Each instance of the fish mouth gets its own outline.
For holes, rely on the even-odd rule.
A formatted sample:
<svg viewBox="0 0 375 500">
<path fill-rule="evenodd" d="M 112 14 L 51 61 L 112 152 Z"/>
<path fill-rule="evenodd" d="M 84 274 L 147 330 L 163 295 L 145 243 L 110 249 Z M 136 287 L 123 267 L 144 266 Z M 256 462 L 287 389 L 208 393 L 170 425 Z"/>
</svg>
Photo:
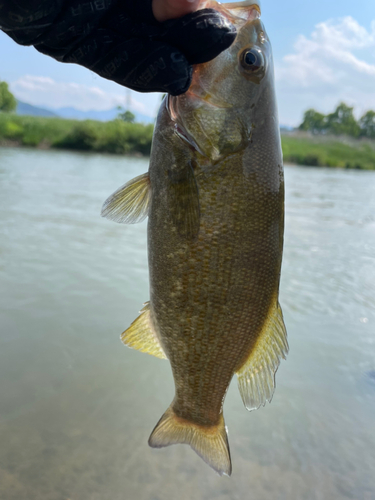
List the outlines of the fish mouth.
<svg viewBox="0 0 375 500">
<path fill-rule="evenodd" d="M 229 3 L 217 3 L 216 1 L 208 0 L 199 6 L 201 9 L 206 8 L 213 8 L 221 12 L 230 22 L 240 28 L 244 23 L 259 18 L 261 15 L 261 5 L 260 0 L 246 0 L 237 2 Z"/>
<path fill-rule="evenodd" d="M 259 14 L 261 14 L 261 4 L 260 0 L 242 0 L 244 1 L 234 2 L 225 2 L 221 4 L 220 3 L 221 7 L 228 10 L 241 11 L 245 9 L 250 10 L 249 8 L 252 8 L 258 11 Z M 241 13 L 242 12 L 238 12 L 239 17 Z"/>
</svg>

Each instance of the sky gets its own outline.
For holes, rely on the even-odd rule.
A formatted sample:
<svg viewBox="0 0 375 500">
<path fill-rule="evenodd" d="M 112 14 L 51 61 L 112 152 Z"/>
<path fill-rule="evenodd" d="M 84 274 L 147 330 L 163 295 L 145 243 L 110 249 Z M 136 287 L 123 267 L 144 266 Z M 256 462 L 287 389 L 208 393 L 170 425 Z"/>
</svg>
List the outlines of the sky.
<svg viewBox="0 0 375 500">
<path fill-rule="evenodd" d="M 316 0 L 312 3 L 299 0 L 262 0 L 262 18 L 273 47 L 280 121 L 283 125 L 296 126 L 301 122 L 304 111 L 313 108 L 324 113 L 331 112 L 341 100 L 353 106 L 357 118 L 369 109 L 375 109 L 375 0 Z M 160 102 L 160 94 L 142 94 L 127 90 L 119 85 L 108 81 L 77 65 L 59 63 L 48 57 L 38 53 L 34 48 L 17 46 L 5 33 L 0 32 L 0 79 L 8 82 L 12 91 L 18 99 L 31 104 L 55 108 L 71 106 L 83 110 L 107 110 L 119 105 L 127 107 L 146 115 L 155 116 Z"/>
</svg>

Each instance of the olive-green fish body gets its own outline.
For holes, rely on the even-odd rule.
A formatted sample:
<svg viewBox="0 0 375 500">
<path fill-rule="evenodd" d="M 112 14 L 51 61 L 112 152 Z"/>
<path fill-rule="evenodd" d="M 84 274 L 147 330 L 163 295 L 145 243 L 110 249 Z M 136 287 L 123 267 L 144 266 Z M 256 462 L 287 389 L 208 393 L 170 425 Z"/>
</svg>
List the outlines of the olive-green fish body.
<svg viewBox="0 0 375 500">
<path fill-rule="evenodd" d="M 282 159 L 269 43 L 255 6 L 230 4 L 219 7 L 230 16 L 245 12 L 238 19 L 240 30 L 235 44 L 215 60 L 196 69 L 192 86 L 184 96 L 164 99 L 156 124 L 149 173 L 132 181 L 116 192 L 104 205 L 104 215 L 120 222 L 136 222 L 148 214 L 148 243 L 150 278 L 150 299 L 135 322 L 122 335 L 124 344 L 170 361 L 175 383 L 176 397 L 151 434 L 149 444 L 155 448 L 177 443 L 187 443 L 212 467 L 221 474 L 231 474 L 230 455 L 223 415 L 223 402 L 232 377 L 237 373 L 241 395 L 247 408 L 254 409 L 271 400 L 274 388 L 274 375 L 288 348 L 278 295 L 283 243 L 284 193 Z M 251 67 L 258 52 L 257 69 Z"/>
</svg>

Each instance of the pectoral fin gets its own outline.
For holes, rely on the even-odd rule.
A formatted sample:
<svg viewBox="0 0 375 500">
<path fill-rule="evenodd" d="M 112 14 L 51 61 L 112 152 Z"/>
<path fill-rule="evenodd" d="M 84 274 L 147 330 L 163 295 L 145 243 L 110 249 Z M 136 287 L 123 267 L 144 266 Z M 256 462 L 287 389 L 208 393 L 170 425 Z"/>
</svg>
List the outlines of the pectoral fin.
<svg viewBox="0 0 375 500">
<path fill-rule="evenodd" d="M 151 187 L 148 172 L 131 180 L 112 194 L 105 202 L 102 208 L 101 215 L 104 217 L 119 223 L 137 223 L 142 221 L 147 217 L 151 195 Z"/>
<path fill-rule="evenodd" d="M 237 372 L 239 390 L 245 406 L 249 410 L 257 409 L 267 401 L 271 402 L 275 386 L 275 374 L 280 363 L 281 357 L 285 359 L 288 349 L 287 335 L 280 305 L 276 302 L 269 314 L 265 325 L 259 339 L 251 352 L 249 357 L 243 365 Z"/>
<path fill-rule="evenodd" d="M 180 235 L 189 239 L 195 238 L 199 232 L 200 222 L 199 193 L 192 165 L 190 161 L 183 169 L 169 171 L 168 176 L 168 189 L 169 205 L 172 217 L 175 224 Z"/>
<path fill-rule="evenodd" d="M 164 352 L 156 334 L 155 329 L 150 316 L 150 305 L 147 301 L 140 312 L 141 313 L 138 317 L 130 326 L 127 330 L 122 333 L 121 338 L 122 342 L 129 347 L 162 359 L 168 359 Z"/>
</svg>

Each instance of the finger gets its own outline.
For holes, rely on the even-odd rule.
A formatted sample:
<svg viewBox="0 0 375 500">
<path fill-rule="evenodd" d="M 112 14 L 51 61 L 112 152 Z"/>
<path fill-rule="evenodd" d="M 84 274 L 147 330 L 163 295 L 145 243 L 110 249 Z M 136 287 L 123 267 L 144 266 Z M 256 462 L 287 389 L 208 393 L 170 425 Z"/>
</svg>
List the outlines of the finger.
<svg viewBox="0 0 375 500">
<path fill-rule="evenodd" d="M 170 19 L 174 19 L 185 15 L 198 9 L 201 0 L 152 0 L 152 7 L 153 13 L 158 22 L 163 22 Z"/>
<path fill-rule="evenodd" d="M 178 48 L 186 57 L 190 64 L 196 64 L 206 62 L 214 58 L 233 43 L 236 37 L 236 29 L 223 15 L 212 9 L 203 9 L 187 15 L 181 18 L 168 21 L 162 24 L 164 31 L 162 35 L 157 37 L 159 40 L 164 41 Z"/>
<path fill-rule="evenodd" d="M 178 49 L 162 42 L 142 40 L 135 38 L 125 41 L 116 34 L 108 30 L 100 29 L 93 35 L 82 41 L 77 48 L 64 56 L 64 62 L 73 62 L 86 67 L 103 77 L 140 92 L 163 92 L 178 95 L 186 91 L 190 85 L 192 74 L 192 68 L 185 57 Z"/>
</svg>

